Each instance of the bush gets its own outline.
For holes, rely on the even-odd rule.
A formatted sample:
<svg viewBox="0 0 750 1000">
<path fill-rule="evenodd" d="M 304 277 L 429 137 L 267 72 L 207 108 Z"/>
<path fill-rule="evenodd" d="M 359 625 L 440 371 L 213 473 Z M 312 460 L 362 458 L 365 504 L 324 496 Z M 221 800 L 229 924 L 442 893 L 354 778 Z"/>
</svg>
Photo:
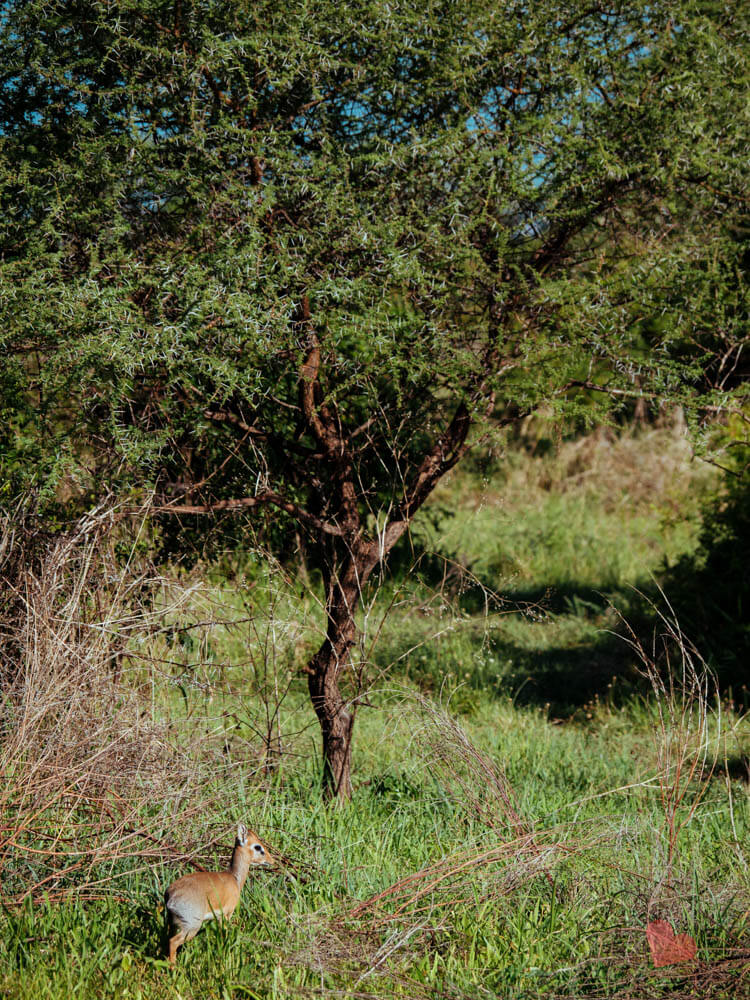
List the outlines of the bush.
<svg viewBox="0 0 750 1000">
<path fill-rule="evenodd" d="M 745 474 L 727 477 L 720 494 L 704 507 L 703 524 L 697 549 L 691 554 L 682 557 L 668 574 L 664 586 L 693 640 L 710 660 L 724 686 L 732 686 L 735 694 L 747 702 L 747 686 L 750 679 L 750 513 L 750 477 Z"/>
</svg>

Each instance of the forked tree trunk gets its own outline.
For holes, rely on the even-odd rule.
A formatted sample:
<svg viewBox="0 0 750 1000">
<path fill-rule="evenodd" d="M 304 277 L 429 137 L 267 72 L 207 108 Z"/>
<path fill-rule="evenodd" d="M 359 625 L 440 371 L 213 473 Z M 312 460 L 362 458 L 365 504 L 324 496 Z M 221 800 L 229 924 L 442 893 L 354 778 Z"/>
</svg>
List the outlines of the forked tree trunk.
<svg viewBox="0 0 750 1000">
<path fill-rule="evenodd" d="M 339 685 L 343 673 L 351 664 L 351 652 L 357 637 L 356 615 L 364 586 L 376 566 L 382 562 L 402 536 L 439 479 L 452 468 L 468 448 L 467 436 L 473 420 L 466 400 L 459 403 L 450 422 L 403 483 L 399 502 L 389 508 L 389 521 L 374 535 L 367 532 L 362 514 L 371 512 L 369 494 L 364 492 L 351 444 L 355 435 L 368 427 L 375 417 L 346 434 L 335 401 L 326 398 L 320 383 L 321 348 L 312 322 L 308 297 L 303 293 L 295 322 L 302 342 L 307 341 L 307 351 L 299 372 L 299 410 L 319 451 L 314 452 L 316 463 L 309 478 L 298 465 L 294 472 L 311 487 L 311 509 L 306 509 L 289 497 L 267 488 L 250 497 L 199 505 L 170 503 L 162 510 L 169 513 L 204 513 L 224 509 L 243 509 L 268 505 L 284 511 L 311 532 L 320 560 L 326 591 L 326 639 L 307 665 L 309 694 L 322 731 L 323 798 L 345 801 L 351 797 L 351 745 L 358 698 L 363 692 L 355 690 L 355 697 L 347 703 Z M 255 430 L 265 438 L 265 432 L 245 424 L 239 413 L 205 411 L 206 416 L 221 423 L 237 421 L 249 433 Z M 473 392 L 474 401 L 484 397 L 488 416 L 495 402 L 479 382 Z M 497 369 L 494 347 L 485 360 L 486 371 Z"/>
<path fill-rule="evenodd" d="M 361 516 L 361 486 L 350 444 L 355 432 L 345 435 L 335 401 L 326 400 L 320 384 L 321 351 L 319 339 L 312 323 L 308 295 L 301 297 L 296 323 L 308 346 L 299 381 L 299 406 L 311 435 L 322 450 L 328 488 L 326 497 L 320 496 L 321 482 L 316 483 L 319 511 L 303 511 L 294 504 L 285 504 L 284 509 L 319 526 L 319 540 L 326 591 L 327 637 L 307 667 L 310 697 L 321 727 L 323 763 L 323 796 L 329 800 L 347 801 L 351 796 L 351 741 L 357 702 L 346 703 L 339 682 L 343 671 L 351 664 L 351 651 L 357 636 L 356 615 L 363 586 L 376 565 L 381 562 L 404 533 L 414 515 L 444 473 L 452 468 L 466 449 L 466 440 L 472 418 L 465 402 L 460 403 L 450 423 L 418 465 L 402 502 L 391 513 L 390 523 L 377 537 L 367 539 Z M 320 520 L 328 501 L 333 501 L 333 520 Z M 488 413 L 493 397 L 488 398 Z"/>
</svg>

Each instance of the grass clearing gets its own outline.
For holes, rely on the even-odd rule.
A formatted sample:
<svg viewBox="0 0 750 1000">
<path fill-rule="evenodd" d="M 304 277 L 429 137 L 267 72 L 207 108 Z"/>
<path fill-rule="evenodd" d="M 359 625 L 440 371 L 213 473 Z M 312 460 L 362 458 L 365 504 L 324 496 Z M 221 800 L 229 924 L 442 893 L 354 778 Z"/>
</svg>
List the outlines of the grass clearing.
<svg viewBox="0 0 750 1000">
<path fill-rule="evenodd" d="M 225 927 L 208 927 L 182 951 L 175 974 L 161 964 L 160 892 L 185 863 L 118 877 L 110 900 L 49 904 L 39 901 L 6 912 L 2 948 L 2 992 L 9 996 L 269 996 L 350 991 L 350 995 L 606 996 L 638 986 L 643 995 L 666 995 L 696 970 L 651 970 L 644 935 L 645 923 L 656 914 L 695 937 L 702 963 L 724 977 L 727 996 L 741 996 L 739 972 L 727 972 L 741 958 L 748 933 L 750 882 L 745 851 L 750 829 L 746 784 L 727 782 L 719 767 L 691 823 L 681 831 L 674 864 L 668 878 L 668 834 L 655 775 L 654 714 L 601 710 L 592 726 L 552 726 L 539 711 L 497 703 L 485 707 L 464 725 L 473 747 L 504 766 L 521 817 L 532 833 L 514 832 L 483 784 L 461 772 L 461 762 L 448 755 L 449 771 L 417 752 L 414 731 L 425 723 L 413 698 L 367 714 L 359 740 L 372 749 L 360 763 L 360 785 L 351 806 L 332 812 L 318 804 L 313 767 L 297 767 L 289 779 L 215 787 L 211 814 L 164 831 L 164 840 L 193 844 L 210 828 L 216 833 L 210 850 L 199 852 L 203 865 L 227 862 L 235 818 L 245 817 L 264 833 L 271 846 L 299 862 L 299 878 L 259 874 L 249 883 L 235 919 Z M 735 727 L 731 738 L 747 740 L 747 732 Z"/>
<path fill-rule="evenodd" d="M 617 622 L 606 601 L 633 600 L 630 589 L 693 543 L 697 529 L 695 495 L 707 487 L 667 431 L 659 438 L 594 444 L 574 477 L 565 452 L 516 462 L 497 497 L 466 479 L 449 484 L 422 530 L 441 530 L 432 547 L 489 591 L 526 600 L 523 611 L 494 605 L 488 618 L 463 573 L 439 575 L 425 559 L 421 581 L 382 585 L 381 604 L 394 600 L 370 659 L 377 684 L 357 720 L 353 802 L 330 810 L 320 803 L 318 742 L 299 669 L 320 630 L 319 607 L 282 574 L 251 566 L 232 583 L 201 577 L 160 582 L 161 613 L 132 623 L 127 657 L 115 662 L 104 630 L 67 599 L 30 617 L 26 686 L 3 706 L 0 994 L 12 998 L 283 998 L 291 996 L 404 997 L 750 997 L 750 800 L 744 763 L 750 756 L 750 726 L 739 710 L 704 693 L 698 701 L 636 687 L 638 656 L 620 639 L 600 633 Z M 244 820 L 293 865 L 285 872 L 251 877 L 232 922 L 207 927 L 181 950 L 174 973 L 164 963 L 161 893 L 195 861 L 207 868 L 227 865 L 236 821 Z M 697 941 L 696 962 L 653 969 L 644 927 L 660 918 Z M 612 478 L 639 450 L 664 455 L 664 472 L 621 504 Z M 133 606 L 109 602 L 109 632 L 122 633 Z M 85 558 L 66 594 L 86 594 Z M 59 606 L 75 610 L 69 632 L 60 632 Z M 374 608 L 364 648 L 381 623 Z M 588 525 L 591 545 L 579 543 Z"/>
</svg>

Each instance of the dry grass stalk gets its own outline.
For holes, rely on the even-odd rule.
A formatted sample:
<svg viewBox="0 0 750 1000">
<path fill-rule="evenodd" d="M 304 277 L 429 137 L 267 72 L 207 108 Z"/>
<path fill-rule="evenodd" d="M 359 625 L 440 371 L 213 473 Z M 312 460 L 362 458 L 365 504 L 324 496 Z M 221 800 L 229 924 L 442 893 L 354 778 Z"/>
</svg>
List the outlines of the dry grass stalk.
<svg viewBox="0 0 750 1000">
<path fill-rule="evenodd" d="M 515 838 L 532 838 L 533 832 L 532 826 L 521 814 L 514 791 L 501 766 L 476 747 L 456 719 L 443 707 L 420 695 L 415 695 L 419 719 L 414 738 L 420 755 L 430 773 L 440 781 L 445 791 L 461 809 L 473 815 L 485 827 L 504 837 L 509 833 Z"/>
<path fill-rule="evenodd" d="M 208 788 L 227 764 L 218 748 L 207 739 L 201 752 L 181 753 L 180 734 L 154 714 L 149 674 L 140 666 L 132 667 L 124 655 L 132 638 L 150 634 L 168 616 L 175 616 L 190 593 L 172 588 L 173 601 L 157 609 L 143 601 L 165 582 L 111 559 L 110 533 L 115 519 L 112 510 L 97 510 L 83 518 L 66 534 L 50 541 L 26 566 L 17 561 L 5 582 L 14 589 L 15 618 L 6 616 L 3 624 L 14 659 L 4 658 L 0 730 L 0 869 L 3 903 L 17 903 L 30 896 L 57 899 L 69 892 L 95 899 L 125 871 L 154 868 L 170 857 L 182 859 L 209 844 L 165 844 L 163 834 L 179 814 L 181 830 L 206 817 Z M 8 572 L 19 528 L 10 524 L 0 545 L 5 561 L 0 569 Z M 201 729 L 196 723 L 193 733 L 193 750 Z"/>
<path fill-rule="evenodd" d="M 658 723 L 654 732 L 658 779 L 664 824 L 667 885 L 671 882 L 680 833 L 693 819 L 709 787 L 721 754 L 723 723 L 720 697 L 717 683 L 695 646 L 686 638 L 666 597 L 662 593 L 667 611 L 654 607 L 661 623 L 660 630 L 654 633 L 651 648 L 647 649 L 632 628 L 625 621 L 626 640 L 638 657 L 641 672 L 652 688 Z"/>
<path fill-rule="evenodd" d="M 593 847 L 598 840 L 594 839 L 574 845 L 563 842 L 563 829 L 525 835 L 494 846 L 477 846 L 445 857 L 434 863 L 406 876 L 360 903 L 348 912 L 347 917 L 357 919 L 367 914 L 373 923 L 382 924 L 408 917 L 450 909 L 461 904 L 480 904 L 486 900 L 512 894 L 524 883 L 541 875 L 548 876 L 551 868 L 557 861 Z"/>
<path fill-rule="evenodd" d="M 565 827 L 539 831 L 521 814 L 512 788 L 501 768 L 471 742 L 466 733 L 443 708 L 418 696 L 419 725 L 414 737 L 430 774 L 439 779 L 444 790 L 485 833 L 481 843 L 475 843 L 412 872 L 334 918 L 316 942 L 317 955 L 328 954 L 335 968 L 336 949 L 331 943 L 342 939 L 353 943 L 348 954 L 358 954 L 359 983 L 368 976 L 394 972 L 393 961 L 401 954 L 410 959 L 416 950 L 433 948 L 438 937 L 450 933 L 457 912 L 480 908 L 485 902 L 512 895 L 523 885 L 540 877 L 551 881 L 551 870 L 572 854 L 591 849 L 601 842 L 601 836 L 592 834 L 573 843 Z"/>
</svg>

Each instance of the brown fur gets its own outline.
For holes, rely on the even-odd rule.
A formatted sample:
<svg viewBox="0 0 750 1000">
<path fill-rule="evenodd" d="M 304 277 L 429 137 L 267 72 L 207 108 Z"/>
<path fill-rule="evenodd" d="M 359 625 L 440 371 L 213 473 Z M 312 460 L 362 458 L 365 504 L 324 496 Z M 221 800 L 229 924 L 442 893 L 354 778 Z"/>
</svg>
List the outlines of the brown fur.
<svg viewBox="0 0 750 1000">
<path fill-rule="evenodd" d="M 170 964 L 174 964 L 178 947 L 195 936 L 203 923 L 217 917 L 227 919 L 231 917 L 239 901 L 241 891 L 251 867 L 276 867 L 276 862 L 254 833 L 239 824 L 229 869 L 221 872 L 199 872 L 186 875 L 178 879 L 167 888 L 164 898 L 169 927 L 168 956 Z"/>
</svg>

